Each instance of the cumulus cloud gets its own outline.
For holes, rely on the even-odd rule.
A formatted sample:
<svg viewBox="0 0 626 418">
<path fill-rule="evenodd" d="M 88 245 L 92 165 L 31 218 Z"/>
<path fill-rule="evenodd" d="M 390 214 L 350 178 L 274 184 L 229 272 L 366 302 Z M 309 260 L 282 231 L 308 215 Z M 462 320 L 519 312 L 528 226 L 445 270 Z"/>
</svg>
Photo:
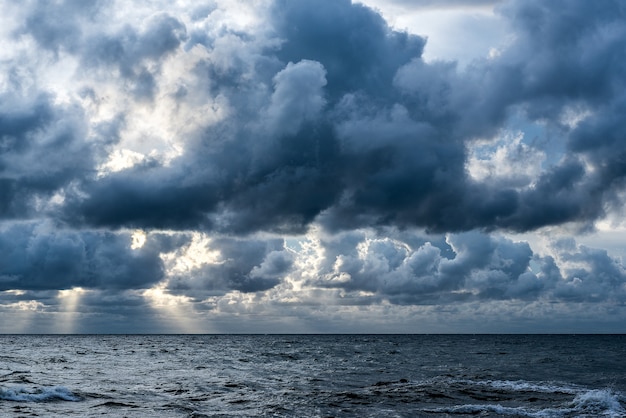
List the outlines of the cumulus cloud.
<svg viewBox="0 0 626 418">
<path fill-rule="evenodd" d="M 90 172 L 73 173 L 74 186 L 70 189 L 61 183 L 54 186 L 67 195 L 59 216 L 78 225 L 155 228 L 197 228 L 240 233 L 266 230 L 301 232 L 317 219 L 333 230 L 374 224 L 423 227 L 438 231 L 457 231 L 478 228 L 526 231 L 543 226 L 573 222 L 592 222 L 605 214 L 605 202 L 611 202 L 621 178 L 619 153 L 607 155 L 585 138 L 604 131 L 619 132 L 622 72 L 618 66 L 596 66 L 620 53 L 621 25 L 604 9 L 588 20 L 586 7 L 571 8 L 567 16 L 560 15 L 557 6 L 510 2 L 499 8 L 517 30 L 517 38 L 494 59 L 478 60 L 461 72 L 453 63 L 426 63 L 420 58 L 425 39 L 391 29 L 379 15 L 364 6 L 344 1 L 320 4 L 300 0 L 272 5 L 265 11 L 274 31 L 244 34 L 226 31 L 198 36 L 190 17 L 154 12 L 136 24 L 98 33 L 91 28 L 83 38 L 65 47 L 65 37 L 58 35 L 58 46 L 84 64 L 78 75 L 96 95 L 102 70 L 139 104 L 174 87 L 162 72 L 172 56 L 181 61 L 195 50 L 192 70 L 179 76 L 176 94 L 167 96 L 173 110 L 184 105 L 189 96 L 188 81 L 196 84 L 206 99 L 221 107 L 221 120 L 206 121 L 191 131 L 173 130 L 179 154 L 170 159 L 138 158 L 143 163 L 96 178 Z M 513 114 L 521 114 L 532 123 L 552 124 L 566 145 L 567 158 L 554 158 L 544 167 L 536 164 L 530 177 L 517 173 L 488 175 L 480 171 L 471 152 L 476 141 L 504 135 L 507 124 Z M 495 154 L 499 170 L 542 153 L 536 144 L 518 141 L 517 155 L 503 148 Z M 573 127 L 560 122 L 573 107 L 588 108 L 601 103 L 604 111 L 591 111 Z M 77 28 L 107 13 L 79 10 L 73 15 Z M 584 29 L 564 38 L 558 28 L 582 18 Z M 223 42 L 242 46 L 237 56 L 221 48 Z M 20 33 L 42 43 L 27 23 Z M 128 137 L 126 124 L 121 126 L 118 138 Z M 617 141 L 605 134 L 606 149 Z M 67 136 L 83 134 L 72 126 Z M 166 116 L 158 125 L 173 125 Z"/>
<path fill-rule="evenodd" d="M 295 64 L 290 62 L 284 69 L 277 73 L 274 79 L 275 88 L 271 98 L 271 102 L 266 111 L 267 123 L 272 128 L 271 135 L 292 135 L 298 132 L 303 122 L 316 119 L 325 103 L 323 96 L 323 88 L 326 84 L 325 71 L 323 67 L 319 62 L 303 60 Z"/>
<path fill-rule="evenodd" d="M 556 257 L 534 253 L 527 242 L 517 242 L 505 237 L 473 232 L 443 236 L 438 241 L 431 236 L 416 234 L 411 241 L 401 234 L 381 234 L 365 230 L 317 238 L 311 241 L 318 255 L 315 263 L 295 262 L 302 268 L 292 273 L 310 287 L 337 288 L 350 292 L 372 294 L 396 304 L 449 304 L 461 302 L 506 300 L 556 302 L 579 301 L 589 302 L 610 301 L 619 303 L 623 302 L 626 279 L 622 262 L 608 255 L 606 251 L 578 245 L 572 240 L 556 241 L 552 245 Z"/>
<path fill-rule="evenodd" d="M 527 243 L 515 243 L 502 238 L 496 239 L 484 234 L 470 233 L 448 236 L 445 240 L 435 241 L 423 236 L 421 242 L 411 245 L 398 239 L 376 237 L 365 232 L 351 233 L 351 238 L 339 237 L 339 242 L 321 240 L 319 244 L 323 247 L 326 261 L 321 264 L 312 281 L 317 285 L 325 287 L 339 287 L 347 290 L 372 292 L 389 299 L 392 303 L 407 304 L 435 304 L 478 299 L 522 298 L 527 297 L 521 290 L 520 280 L 527 281 L 526 275 L 531 275 L 529 264 L 533 254 Z"/>
<path fill-rule="evenodd" d="M 558 259 L 562 262 L 565 273 L 563 280 L 558 281 L 555 291 L 557 296 L 566 300 L 579 301 L 599 301 L 612 300 L 623 304 L 626 294 L 626 270 L 621 262 L 609 256 L 606 250 L 590 248 L 582 245 L 578 245 L 571 239 L 557 241 L 554 245 Z"/>
<path fill-rule="evenodd" d="M 294 258 L 289 251 L 285 249 L 282 239 L 238 239 L 223 237 L 201 243 L 200 254 L 211 253 L 211 257 L 202 257 L 187 269 L 174 269 L 167 286 L 171 292 L 188 296 L 200 301 L 211 295 L 217 294 L 222 295 L 229 291 L 234 290 L 245 293 L 257 292 L 269 289 L 277 285 L 290 270 Z M 189 249 L 182 248 L 179 257 Z"/>
</svg>

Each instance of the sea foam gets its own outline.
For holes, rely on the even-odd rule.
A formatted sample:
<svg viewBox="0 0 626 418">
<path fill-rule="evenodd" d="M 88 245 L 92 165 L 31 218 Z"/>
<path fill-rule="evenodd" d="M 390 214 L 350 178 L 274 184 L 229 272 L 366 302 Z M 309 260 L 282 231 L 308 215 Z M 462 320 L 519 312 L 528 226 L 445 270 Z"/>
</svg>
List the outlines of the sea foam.
<svg viewBox="0 0 626 418">
<path fill-rule="evenodd" d="M 612 417 L 624 417 L 626 414 L 626 410 L 621 406 L 618 395 L 610 390 L 606 389 L 602 390 L 590 390 L 577 395 L 572 402 L 572 408 L 574 412 L 578 412 L 582 414 L 594 415 Z"/>
<path fill-rule="evenodd" d="M 29 387 L 20 385 L 4 388 L 0 388 L 0 400 L 20 402 L 39 402 L 62 401 L 79 401 L 80 399 L 68 389 L 62 386 L 44 387 Z"/>
<path fill-rule="evenodd" d="M 626 416 L 626 411 L 621 404 L 619 395 L 609 389 L 593 390 L 577 390 L 573 387 L 548 384 L 534 384 L 529 382 L 495 381 L 487 381 L 483 382 L 472 382 L 479 385 L 483 384 L 491 387 L 509 390 L 530 391 L 549 393 L 577 393 L 572 401 L 557 408 L 511 407 L 495 404 L 467 404 L 428 409 L 424 412 L 454 414 L 464 415 L 469 414 L 495 413 L 499 416 L 523 416 L 535 418 L 554 418 L 567 416 L 586 417 L 604 417 L 617 418 Z"/>
<path fill-rule="evenodd" d="M 473 381 L 472 383 L 491 387 L 495 389 L 515 391 L 522 391 L 547 393 L 578 394 L 581 389 L 571 385 L 567 385 L 549 382 L 545 382 L 537 383 L 525 381 L 489 380 L 488 381 L 480 382 Z"/>
</svg>

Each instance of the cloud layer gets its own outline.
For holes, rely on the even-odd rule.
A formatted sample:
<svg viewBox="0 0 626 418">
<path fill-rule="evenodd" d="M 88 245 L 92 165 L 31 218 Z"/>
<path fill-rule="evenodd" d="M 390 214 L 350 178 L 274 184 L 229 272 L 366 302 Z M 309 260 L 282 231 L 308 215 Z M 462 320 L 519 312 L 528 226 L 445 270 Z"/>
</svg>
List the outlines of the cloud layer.
<svg viewBox="0 0 626 418">
<path fill-rule="evenodd" d="M 251 295 L 259 306 L 308 306 L 314 303 L 357 306 L 468 306 L 479 302 L 624 304 L 624 266 L 608 253 L 554 237 L 542 252 L 506 234 L 565 229 L 589 231 L 599 219 L 618 215 L 624 202 L 626 78 L 626 10 L 620 2 L 498 1 L 495 11 L 511 31 L 510 40 L 495 43 L 492 53 L 461 68 L 455 61 L 424 61 L 426 38 L 391 28 L 375 10 L 349 0 L 229 2 L 140 6 L 98 2 L 87 4 L 68 0 L 47 4 L 8 5 L 1 36 L 10 47 L 0 55 L 0 263 L 0 288 L 8 306 L 53 307 L 51 292 L 80 289 L 116 303 L 192 305 L 198 310 L 220 311 L 232 295 Z M 30 300 L 36 305 L 9 305 Z"/>
</svg>

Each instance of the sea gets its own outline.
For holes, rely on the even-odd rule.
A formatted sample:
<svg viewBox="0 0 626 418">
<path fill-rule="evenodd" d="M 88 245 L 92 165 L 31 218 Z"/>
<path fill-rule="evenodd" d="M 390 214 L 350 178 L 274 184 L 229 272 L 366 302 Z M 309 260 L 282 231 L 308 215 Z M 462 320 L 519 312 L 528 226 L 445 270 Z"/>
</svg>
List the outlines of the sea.
<svg viewBox="0 0 626 418">
<path fill-rule="evenodd" d="M 626 335 L 0 335 L 0 417 L 7 417 L 439 417 L 626 417 Z"/>
</svg>

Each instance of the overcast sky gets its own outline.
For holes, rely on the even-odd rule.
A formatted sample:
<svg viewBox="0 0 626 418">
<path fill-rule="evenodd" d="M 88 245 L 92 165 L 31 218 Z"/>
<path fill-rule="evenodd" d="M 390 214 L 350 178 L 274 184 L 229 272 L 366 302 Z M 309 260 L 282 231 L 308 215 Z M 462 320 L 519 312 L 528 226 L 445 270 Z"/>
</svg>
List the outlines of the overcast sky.
<svg viewBox="0 0 626 418">
<path fill-rule="evenodd" d="M 17 2 L 0 0 L 0 281 L 0 332 L 91 333 L 146 332 L 292 333 L 357 332 L 626 332 L 626 219 L 626 5 L 621 1 L 553 0 L 472 1 L 390 0 L 237 0 L 116 2 L 71 0 Z"/>
</svg>

